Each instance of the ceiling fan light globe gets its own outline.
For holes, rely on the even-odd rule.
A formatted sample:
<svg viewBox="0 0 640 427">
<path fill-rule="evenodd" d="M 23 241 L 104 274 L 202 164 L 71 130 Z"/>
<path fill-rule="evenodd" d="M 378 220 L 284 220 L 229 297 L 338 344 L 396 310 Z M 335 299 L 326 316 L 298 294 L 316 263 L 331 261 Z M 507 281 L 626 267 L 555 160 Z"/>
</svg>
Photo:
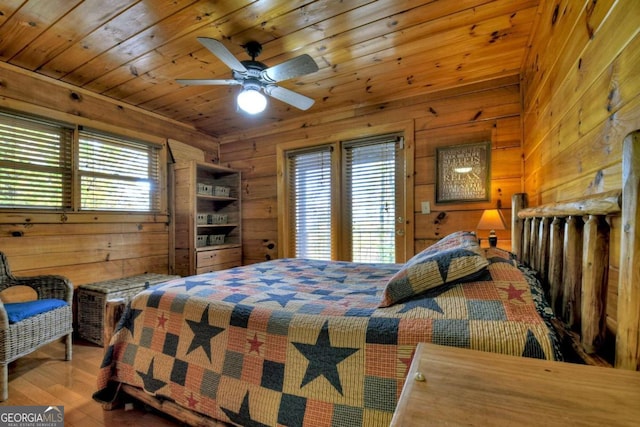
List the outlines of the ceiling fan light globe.
<svg viewBox="0 0 640 427">
<path fill-rule="evenodd" d="M 260 113 L 265 110 L 267 104 L 267 100 L 265 96 L 258 90 L 254 89 L 243 89 L 238 95 L 237 100 L 237 104 L 239 108 L 246 112 L 250 114 L 256 114 Z"/>
</svg>

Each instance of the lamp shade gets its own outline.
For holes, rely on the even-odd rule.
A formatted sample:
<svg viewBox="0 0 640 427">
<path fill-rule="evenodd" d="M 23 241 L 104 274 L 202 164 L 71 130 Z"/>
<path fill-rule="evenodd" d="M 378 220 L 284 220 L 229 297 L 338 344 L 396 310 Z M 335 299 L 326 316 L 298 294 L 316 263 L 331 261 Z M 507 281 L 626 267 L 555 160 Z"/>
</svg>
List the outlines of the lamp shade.
<svg viewBox="0 0 640 427">
<path fill-rule="evenodd" d="M 476 228 L 479 230 L 490 230 L 488 239 L 490 247 L 497 247 L 497 238 L 495 230 L 502 230 L 506 229 L 506 224 L 501 212 L 497 209 L 492 209 L 484 211 L 478 224 Z"/>
<path fill-rule="evenodd" d="M 501 212 L 497 209 L 491 209 L 484 211 L 478 224 L 476 228 L 479 230 L 506 230 L 506 224 Z"/>
<path fill-rule="evenodd" d="M 250 114 L 257 114 L 265 110 L 267 102 L 266 97 L 261 93 L 259 89 L 249 88 L 243 88 L 238 95 L 237 100 L 238 107 L 244 111 Z"/>
</svg>

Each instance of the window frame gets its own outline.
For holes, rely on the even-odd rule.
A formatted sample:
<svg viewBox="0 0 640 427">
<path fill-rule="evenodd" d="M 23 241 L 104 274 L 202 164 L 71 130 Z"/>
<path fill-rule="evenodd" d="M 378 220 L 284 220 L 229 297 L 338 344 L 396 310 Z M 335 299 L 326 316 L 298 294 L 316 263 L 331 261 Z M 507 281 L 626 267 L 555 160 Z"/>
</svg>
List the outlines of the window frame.
<svg viewBox="0 0 640 427">
<path fill-rule="evenodd" d="M 311 138 L 281 143 L 276 146 L 277 166 L 278 234 L 278 258 L 291 257 L 294 252 L 288 237 L 291 221 L 288 204 L 287 167 L 286 156 L 288 151 L 326 145 L 334 144 L 334 150 L 341 150 L 340 141 L 371 137 L 384 134 L 398 133 L 404 135 L 404 146 L 398 161 L 403 165 L 396 178 L 402 181 L 401 191 L 396 196 L 402 202 L 396 203 L 403 209 L 395 213 L 398 220 L 396 231 L 396 262 L 403 263 L 414 255 L 414 207 L 413 186 L 414 164 L 414 121 L 407 121 L 366 127 L 366 134 L 357 125 L 344 127 L 350 129 Z M 344 242 L 337 238 L 332 243 L 333 247 L 332 260 L 345 260 Z M 332 191 L 333 203 L 332 218 L 338 218 L 342 215 L 341 203 L 339 191 Z M 342 178 L 342 171 L 341 156 L 332 156 L 338 173 L 334 174 L 334 188 L 339 185 Z M 341 221 L 332 221 L 332 236 L 341 236 Z"/>
<path fill-rule="evenodd" d="M 397 218 L 405 216 L 404 211 L 398 212 L 398 207 L 404 205 L 404 190 L 404 186 L 402 180 L 403 174 L 402 167 L 397 167 L 402 159 L 401 155 L 404 151 L 404 136 L 400 133 L 391 133 L 389 134 L 376 135 L 372 137 L 363 137 L 341 141 L 340 145 L 342 166 L 340 172 L 342 180 L 340 184 L 340 200 L 345 201 L 352 200 L 352 195 L 353 187 L 349 186 L 350 182 L 347 165 L 348 163 L 349 151 L 354 152 L 372 146 L 378 146 L 386 140 L 394 139 L 394 178 L 395 188 L 394 199 L 395 203 L 394 208 L 394 228 L 395 232 L 394 241 L 394 247 L 402 247 L 404 243 L 404 228 L 398 225 Z M 352 211 L 353 206 L 344 206 L 341 210 L 341 231 L 338 236 L 348 236 L 340 241 L 340 259 L 350 260 L 353 259 L 354 232 L 353 228 L 354 214 Z M 395 256 L 396 262 L 398 257 L 398 250 L 395 250 Z"/>
<path fill-rule="evenodd" d="M 91 129 L 86 129 L 81 127 L 76 131 L 75 148 L 76 157 L 78 160 L 77 167 L 73 169 L 77 177 L 75 181 L 75 188 L 78 195 L 78 205 L 73 207 L 80 212 L 111 212 L 144 213 L 151 214 L 160 212 L 162 188 L 160 186 L 161 177 L 160 154 L 161 147 L 155 144 Z M 84 170 L 81 164 L 81 144 L 80 140 L 84 138 L 91 139 L 105 145 L 112 144 L 113 146 L 122 148 L 128 146 L 134 149 L 142 151 L 148 151 L 155 161 L 155 165 L 149 165 L 147 178 L 155 189 L 150 189 L 149 197 L 152 208 L 147 210 L 129 209 L 99 209 L 84 207 L 82 181 L 84 177 L 102 178 L 116 180 L 121 176 L 120 181 L 125 182 L 133 182 L 132 178 L 124 174 L 120 175 L 116 172 L 106 173 Z M 155 175 L 151 170 L 156 169 Z M 158 150 L 152 154 L 153 150 Z"/>
<path fill-rule="evenodd" d="M 167 160 L 166 139 L 110 125 L 91 122 L 87 129 L 95 133 L 122 139 L 131 143 L 138 143 L 150 146 L 157 147 L 158 193 L 158 209 L 146 211 L 130 210 L 91 210 L 81 209 L 80 190 L 80 177 L 78 161 L 79 135 L 84 123 L 88 121 L 79 118 L 78 123 L 70 124 L 68 115 L 52 114 L 53 118 L 40 115 L 36 115 L 14 110 L 2 109 L 2 113 L 11 116 L 54 124 L 72 130 L 71 155 L 71 207 L 51 208 L 41 207 L 31 208 L 4 206 L 0 205 L 0 223 L 106 223 L 115 222 L 122 223 L 169 222 L 167 184 Z"/>
<path fill-rule="evenodd" d="M 23 210 L 28 211 L 41 210 L 58 211 L 69 210 L 73 205 L 72 199 L 73 179 L 73 143 L 74 131 L 73 127 L 57 121 L 26 115 L 20 115 L 0 110 L 0 118 L 3 124 L 1 134 L 6 137 L 8 144 L 6 155 L 0 156 L 0 165 L 6 165 L 9 171 L 16 171 L 2 175 L 0 181 L 8 183 L 10 192 L 12 182 L 18 186 L 18 196 L 24 203 L 20 205 L 4 205 L 0 203 L 0 207 L 13 211 Z M 49 181 L 52 177 L 59 185 L 48 185 L 42 189 L 45 193 L 52 194 L 59 193 L 58 206 L 46 206 L 46 202 L 40 205 L 35 204 L 37 196 L 24 197 L 29 193 L 33 193 L 33 187 L 24 184 L 32 184 L 41 181 Z M 31 181 L 23 178 L 32 174 Z M 12 140 L 15 150 L 11 151 Z M 19 128 L 24 132 L 16 132 Z"/>
<path fill-rule="evenodd" d="M 287 204 L 287 220 L 292 225 L 288 230 L 286 240 L 290 246 L 291 256 L 297 256 L 298 242 L 297 235 L 293 229 L 296 224 L 295 218 L 294 207 L 291 203 L 293 199 L 293 192 L 290 185 L 293 179 L 291 172 L 291 161 L 289 160 L 293 155 L 298 159 L 298 155 L 315 154 L 323 155 L 327 153 L 329 158 L 328 167 L 329 174 L 328 179 L 330 187 L 329 192 L 329 213 L 329 229 L 332 236 L 336 226 L 336 221 L 334 221 L 335 204 L 337 199 L 335 192 L 331 190 L 337 185 L 336 176 L 332 173 L 338 166 L 335 154 L 336 144 L 321 144 L 323 145 L 292 150 L 287 150 L 286 154 L 287 158 L 286 162 L 287 168 L 286 174 L 287 178 L 286 182 Z M 336 246 L 330 241 L 329 250 L 330 259 L 336 258 Z"/>
</svg>

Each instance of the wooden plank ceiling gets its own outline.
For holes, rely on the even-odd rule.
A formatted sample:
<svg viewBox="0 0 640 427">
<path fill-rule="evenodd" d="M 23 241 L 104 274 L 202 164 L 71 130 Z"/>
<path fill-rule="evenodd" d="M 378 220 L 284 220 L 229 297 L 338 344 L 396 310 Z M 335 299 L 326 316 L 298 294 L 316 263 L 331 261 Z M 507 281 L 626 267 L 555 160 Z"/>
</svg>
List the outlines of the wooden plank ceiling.
<svg viewBox="0 0 640 427">
<path fill-rule="evenodd" d="M 286 120 L 303 120 L 332 111 L 377 107 L 453 87 L 519 74 L 539 0 L 405 0 L 313 0 L 221 0 L 217 1 L 173 0 L 0 0 L 0 59 L 14 65 L 192 125 L 209 134 L 221 137 L 252 127 L 267 126 Z M 240 60 L 249 59 L 242 46 L 251 40 L 264 45 L 258 60 L 271 67 L 305 52 L 315 59 L 319 72 L 278 83 L 317 101 L 305 112 L 270 98 L 267 110 L 255 118 L 238 111 L 234 101 L 240 86 L 181 86 L 174 81 L 178 78 L 232 78 L 229 68 L 197 41 L 197 37 L 217 38 Z"/>
</svg>

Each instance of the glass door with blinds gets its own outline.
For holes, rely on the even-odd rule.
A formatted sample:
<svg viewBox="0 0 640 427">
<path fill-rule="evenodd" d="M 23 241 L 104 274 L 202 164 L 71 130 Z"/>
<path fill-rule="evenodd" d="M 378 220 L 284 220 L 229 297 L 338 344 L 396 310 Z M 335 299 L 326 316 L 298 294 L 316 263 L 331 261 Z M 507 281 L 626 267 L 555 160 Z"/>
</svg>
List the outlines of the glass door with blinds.
<svg viewBox="0 0 640 427">
<path fill-rule="evenodd" d="M 287 151 L 286 156 L 286 229 L 285 256 L 320 259 L 335 259 L 359 262 L 403 262 L 396 248 L 404 248 L 404 207 L 403 157 L 399 155 L 403 147 L 403 138 L 396 133 L 374 137 L 352 140 L 316 147 Z"/>
<path fill-rule="evenodd" d="M 332 164 L 334 147 L 330 145 L 303 150 L 298 150 L 291 152 L 287 155 L 288 177 L 288 195 L 287 199 L 289 224 L 287 238 L 291 252 L 288 256 L 293 256 L 299 258 L 332 259 L 335 252 L 331 238 L 331 231 L 334 224 L 332 212 L 334 208 L 332 201 L 332 191 L 336 183 L 332 176 L 335 168 Z"/>
<path fill-rule="evenodd" d="M 342 213 L 342 250 L 344 258 L 356 262 L 379 262 L 392 263 L 396 261 L 396 209 L 397 147 L 401 142 L 400 137 L 384 136 L 360 140 L 349 141 L 342 144 L 343 171 L 342 190 L 344 203 Z"/>
</svg>

